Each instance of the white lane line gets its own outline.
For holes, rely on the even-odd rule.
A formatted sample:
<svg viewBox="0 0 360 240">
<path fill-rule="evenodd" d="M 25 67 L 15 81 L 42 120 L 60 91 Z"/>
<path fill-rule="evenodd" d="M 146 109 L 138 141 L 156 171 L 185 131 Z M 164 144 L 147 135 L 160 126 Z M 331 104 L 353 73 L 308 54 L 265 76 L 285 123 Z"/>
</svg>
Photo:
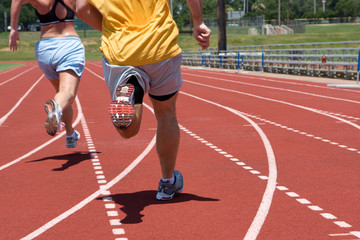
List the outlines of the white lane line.
<svg viewBox="0 0 360 240">
<path fill-rule="evenodd" d="M 311 206 L 308 206 L 308 208 L 314 211 L 323 211 L 323 209 L 318 206 L 313 206 L 315 205 Z"/>
<path fill-rule="evenodd" d="M 233 109 L 211 101 L 189 94 L 181 91 L 181 93 L 191 97 L 208 103 L 217 106 L 233 113 L 239 116 L 251 124 L 255 130 L 256 130 L 264 144 L 267 156 L 268 162 L 269 172 L 269 176 L 264 194 L 261 202 L 255 217 L 244 239 L 247 240 L 252 239 L 256 239 L 266 218 L 270 208 L 275 190 L 276 190 L 276 185 L 277 173 L 275 156 L 270 143 L 265 134 L 262 130 L 254 121 L 242 114 L 238 111 Z"/>
<path fill-rule="evenodd" d="M 292 132 L 300 134 L 323 142 L 328 143 L 332 145 L 337 146 L 343 149 L 345 149 L 352 152 L 360 153 L 360 150 L 355 148 L 349 147 L 345 145 L 342 145 L 336 142 L 330 141 L 332 140 L 325 139 L 321 137 L 313 135 L 314 134 L 309 134 L 305 132 L 300 132 L 300 131 L 293 128 L 288 127 L 284 125 L 279 124 L 262 118 L 245 113 L 241 113 L 249 117 L 253 118 L 257 120 L 262 121 L 274 126 L 279 127 L 286 130 L 292 131 Z"/>
<path fill-rule="evenodd" d="M 86 71 L 87 70 L 94 75 L 99 78 L 105 81 L 104 77 L 101 76 L 97 74 L 93 71 L 90 69 L 86 67 Z"/>
<path fill-rule="evenodd" d="M 26 236 L 21 239 L 24 240 L 31 240 L 45 232 L 60 222 L 76 212 L 81 209 L 100 195 L 108 195 L 109 193 L 108 189 L 109 189 L 123 178 L 135 168 L 145 157 L 153 148 L 155 144 L 156 140 L 156 134 L 152 139 L 149 144 L 139 156 L 125 169 L 113 179 L 101 188 L 68 210 L 51 220 L 42 226 Z M 115 215 L 119 213 L 116 211 L 110 211 L 106 213 Z M 144 104 L 148 109 L 149 105 Z M 153 113 L 152 109 L 151 110 Z"/>
<path fill-rule="evenodd" d="M 296 197 L 300 197 L 299 196 L 297 193 L 293 192 L 286 192 L 287 195 L 294 198 Z"/>
<path fill-rule="evenodd" d="M 359 93 L 359 91 L 348 89 L 330 88 L 326 86 L 320 85 L 316 85 L 316 81 L 315 84 L 302 83 L 298 82 L 294 82 L 294 79 L 286 78 L 280 78 L 285 81 L 270 79 L 271 78 L 279 79 L 279 77 L 275 76 L 271 76 L 265 77 L 257 76 L 255 77 L 251 75 L 246 75 L 246 79 L 250 79 L 259 80 L 267 82 L 273 82 L 291 85 L 304 86 L 305 86 L 313 88 L 318 88 L 325 89 L 329 90 L 329 89 L 337 91 L 346 91 Z M 216 71 L 212 71 L 212 74 L 216 75 L 215 74 L 223 76 L 225 75 L 234 77 L 245 78 L 242 76 L 238 76 L 239 72 L 221 72 L 221 74 Z M 303 82 L 309 82 L 309 80 L 303 79 L 305 80 L 300 80 Z"/>
<path fill-rule="evenodd" d="M 0 86 L 1 86 L 13 80 L 26 73 L 29 71 L 30 71 L 36 67 L 37 66 L 34 66 L 30 68 L 25 71 L 24 71 L 17 75 L 1 83 L 0 82 Z"/>
<path fill-rule="evenodd" d="M 289 191 L 288 187 L 282 186 L 277 186 L 276 188 L 280 191 L 284 191 L 286 195 L 294 199 L 298 202 L 303 205 L 305 205 L 310 209 L 315 212 L 320 212 L 319 214 L 323 217 L 328 220 L 332 220 L 337 219 L 334 215 L 327 213 L 323 213 L 323 209 L 318 206 L 313 205 L 312 206 L 310 201 L 304 198 L 301 198 L 297 193 Z M 260 174 L 260 172 L 255 170 L 254 171 L 252 167 L 246 165 L 246 163 L 242 162 L 241 162 L 236 158 L 231 157 L 227 157 L 227 158 L 243 168 L 253 174 Z M 348 228 L 352 227 L 351 225 L 343 221 L 334 221 L 333 223 L 342 228 Z M 220 154 L 220 153 L 216 151 L 216 149 L 210 147 L 214 144 L 212 144 L 207 141 L 205 142 L 209 144 L 205 144 L 203 141 L 199 141 L 203 143 L 211 149 Z M 191 132 L 190 131 L 184 127 L 180 125 L 180 129 L 187 133 Z M 266 176 L 258 176 L 259 178 L 263 180 L 267 180 L 269 178 Z M 198 140 L 196 134 L 188 134 Z M 226 155 L 223 156 L 226 157 Z M 233 160 L 236 159 L 235 161 Z"/>
<path fill-rule="evenodd" d="M 299 199 L 296 199 L 299 203 L 304 204 L 311 204 L 311 202 L 306 199 L 301 198 L 297 198 Z"/>
<path fill-rule="evenodd" d="M 280 102 L 289 105 L 312 111 L 319 114 L 325 115 L 329 117 L 335 118 L 343 122 L 353 126 L 359 129 L 360 129 L 360 127 L 359 126 L 348 121 L 331 115 L 331 114 L 326 113 L 305 107 L 292 104 L 280 101 L 270 99 L 270 101 Z M 303 135 L 307 136 L 307 134 L 303 132 L 289 128 L 280 124 L 276 123 L 266 120 L 264 120 L 268 123 L 296 132 Z M 321 207 L 315 206 L 310 206 L 308 207 L 314 211 L 322 211 Z M 250 114 L 243 113 L 239 111 L 239 113 L 245 116 L 253 117 L 253 118 L 257 119 L 262 120 L 261 118 L 255 116 L 251 116 Z M 267 180 L 269 178 L 266 176 L 258 176 L 259 178 L 263 180 Z M 293 195 L 291 192 L 289 196 L 291 196 L 296 199 L 296 197 L 301 197 L 295 193 L 293 193 L 297 195 Z M 315 137 L 312 135 L 310 136 L 319 139 L 317 140 L 321 140 L 324 138 L 319 137 Z M 340 145 L 339 147 L 350 149 L 345 146 L 345 145 Z M 343 222 L 345 223 L 341 225 L 337 224 L 339 226 L 344 226 L 348 223 Z M 333 142 L 329 141 L 324 141 L 333 144 Z M 225 89 L 219 88 L 220 89 L 227 91 L 229 90 Z M 219 89 L 215 87 L 209 86 L 216 89 Z M 261 98 L 263 97 L 256 96 L 256 97 Z M 200 84 L 198 85 L 202 85 L 204 84 Z M 209 85 L 205 85 L 203 86 L 207 86 Z M 185 95 L 189 95 L 191 94 L 187 94 Z M 327 215 L 325 214 L 325 216 L 329 216 Z M 267 98 L 264 99 L 268 100 Z M 301 201 L 297 201 L 300 202 L 301 204 Z M 233 91 L 236 92 L 238 91 Z M 247 95 L 249 94 L 244 94 Z"/>
<path fill-rule="evenodd" d="M 336 119 L 342 122 L 352 126 L 360 130 L 360 126 L 352 122 L 324 112 L 316 109 L 295 104 L 294 104 L 280 100 L 273 99 L 252 94 L 224 88 L 212 86 L 211 85 L 203 84 L 187 80 L 183 80 L 184 82 L 188 82 L 196 85 L 203 86 L 210 88 L 231 92 L 248 96 L 260 99 L 267 101 L 279 103 L 290 106 L 298 108 L 312 112 Z M 352 102 L 360 104 L 360 102 L 356 101 L 350 101 Z M 340 100 L 345 101 L 345 98 Z"/>
<path fill-rule="evenodd" d="M 359 238 L 360 238 L 360 231 L 354 231 L 350 232 L 351 234 Z"/>
<path fill-rule="evenodd" d="M 8 117 L 12 114 L 21 103 L 28 95 L 32 90 L 39 82 L 44 76 L 43 74 L 30 88 L 18 101 L 10 111 L 5 115 L 1 118 L 0 119 L 0 126 L 5 122 Z"/>
<path fill-rule="evenodd" d="M 332 145 L 335 145 L 343 149 L 350 150 L 348 151 L 359 153 L 360 155 L 360 150 L 355 148 L 346 146 L 347 145 L 342 145 L 338 143 L 318 136 L 314 136 L 313 134 L 309 134 L 305 132 L 291 128 L 287 126 L 261 118 L 257 116 L 241 112 L 244 115 L 269 124 L 294 132 L 314 139 L 319 140 L 323 142 L 328 143 Z M 315 110 L 320 114 L 326 114 L 327 116 L 334 115 L 340 115 L 338 114 L 320 110 Z M 360 127 L 354 123 L 350 124 L 354 126 L 358 128 Z M 342 119 L 343 122 L 348 123 L 349 121 Z M 346 116 L 347 118 L 351 118 L 351 116 Z M 341 118 L 335 117 L 339 120 Z"/>
<path fill-rule="evenodd" d="M 89 130 L 86 119 L 83 114 L 81 121 L 89 151 L 94 150 L 95 151 L 90 153 L 97 181 L 99 185 L 99 189 L 106 190 L 106 187 L 104 186 L 107 182 L 104 172 L 99 169 L 102 169 L 101 162 L 98 155 Z M 120 235 L 125 236 L 125 230 L 117 225 L 121 225 L 120 219 L 116 218 L 112 218 L 118 216 L 118 211 L 114 208 L 116 208 L 115 202 L 113 201 L 112 197 L 106 196 L 101 198 L 103 199 L 105 209 L 109 218 L 109 222 L 111 227 L 112 227 L 112 231 L 115 236 Z M 105 194 L 111 194 L 110 189 Z M 119 224 L 111 224 L 115 222 Z"/>
<path fill-rule="evenodd" d="M 338 218 L 333 215 L 329 213 L 321 213 L 320 215 L 327 219 L 336 219 Z"/>
<path fill-rule="evenodd" d="M 350 228 L 353 227 L 349 224 L 343 221 L 335 221 L 334 224 L 335 224 L 342 228 Z"/>
<path fill-rule="evenodd" d="M 1 166 L 0 167 L 0 171 L 1 171 L 19 162 L 37 152 L 49 145 L 60 138 L 64 136 L 66 132 L 64 131 L 54 137 L 50 140 L 20 157 L 8 163 Z M 75 128 L 75 127 L 80 121 L 82 116 L 82 112 L 79 104 L 80 104 L 78 99 L 76 96 L 76 102 L 78 110 L 78 112 L 77 117 L 73 123 L 73 127 Z"/>
<path fill-rule="evenodd" d="M 327 99 L 343 101 L 353 103 L 360 104 L 360 101 L 351 100 L 347 99 L 340 98 L 327 96 L 325 95 L 316 94 L 294 90 L 289 89 L 285 88 L 282 88 L 267 86 L 259 84 L 248 83 L 230 80 L 225 79 L 216 77 L 204 76 L 193 74 L 186 73 L 186 74 L 197 77 L 205 77 L 210 79 L 214 79 L 233 83 L 246 85 L 264 88 L 275 90 L 283 91 L 288 92 L 295 93 L 323 98 Z"/>
</svg>

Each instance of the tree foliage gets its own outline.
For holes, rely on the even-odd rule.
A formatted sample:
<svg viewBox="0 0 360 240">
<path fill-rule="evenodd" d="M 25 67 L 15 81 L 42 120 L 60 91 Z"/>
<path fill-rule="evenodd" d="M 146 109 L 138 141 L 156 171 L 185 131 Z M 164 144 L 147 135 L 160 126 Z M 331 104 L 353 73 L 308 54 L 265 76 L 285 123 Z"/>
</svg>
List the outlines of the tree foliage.
<svg viewBox="0 0 360 240">
<path fill-rule="evenodd" d="M 322 0 L 315 0 L 315 7 L 316 11 L 314 15 L 314 0 L 290 0 L 290 6 L 289 13 L 290 19 L 313 18 L 327 18 L 340 17 L 340 18 L 360 16 L 360 0 L 326 0 L 325 12 L 323 12 L 323 5 Z M 245 0 L 246 6 L 244 6 L 244 0 L 226 0 L 226 7 L 227 11 L 243 11 L 245 7 L 248 11 L 246 15 L 249 16 L 265 15 L 266 19 L 278 19 L 278 0 Z M 189 10 L 186 4 L 186 0 L 173 0 L 173 4 L 177 6 L 177 11 L 174 11 L 174 17 L 179 27 L 190 24 L 190 15 Z M 203 8 L 204 18 L 217 18 L 216 5 L 216 0 L 203 0 Z M 287 0 L 281 0 L 281 19 L 284 20 L 287 18 Z"/>
<path fill-rule="evenodd" d="M 28 26 L 35 23 L 37 19 L 36 15 L 33 8 L 30 4 L 26 4 L 22 6 L 21 11 L 19 17 L 19 25 L 23 28 L 21 29 L 27 30 Z M 8 26 L 10 26 L 10 16 L 11 0 L 2 0 L 0 4 L 0 29 L 2 29 L 2 30 L 6 27 L 5 24 L 5 16 L 4 12 L 6 12 L 7 19 L 6 20 Z"/>
<path fill-rule="evenodd" d="M 309 18 L 331 18 L 338 17 L 343 18 L 360 16 L 360 0 L 326 0 L 326 9 L 323 13 L 323 7 L 322 0 L 315 0 L 316 11 L 314 14 L 314 0 L 290 0 L 290 19 Z M 248 10 L 246 15 L 249 16 L 265 15 L 266 19 L 278 19 L 278 0 L 245 0 L 247 6 L 244 6 L 244 0 L 226 0 L 226 11 L 243 11 L 244 7 Z M 173 11 L 173 16 L 179 27 L 189 26 L 190 22 L 190 12 L 185 0 L 168 0 L 172 1 Z M 28 3 L 22 7 L 19 19 L 19 25 L 26 28 L 30 24 L 34 23 L 37 19 L 33 9 Z M 203 10 L 204 18 L 217 18 L 217 0 L 203 0 Z M 7 24 L 10 25 L 10 14 L 11 0 L 1 0 L 0 5 L 0 30 L 4 28 L 4 12 L 7 11 Z M 287 0 L 281 0 L 281 19 L 285 20 L 287 16 Z"/>
</svg>

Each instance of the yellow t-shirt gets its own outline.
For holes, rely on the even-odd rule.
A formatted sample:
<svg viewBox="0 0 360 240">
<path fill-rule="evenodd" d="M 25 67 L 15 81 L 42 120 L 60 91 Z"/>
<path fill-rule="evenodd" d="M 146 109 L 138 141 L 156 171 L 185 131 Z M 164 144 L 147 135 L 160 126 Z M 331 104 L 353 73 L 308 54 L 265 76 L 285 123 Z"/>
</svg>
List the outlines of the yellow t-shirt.
<svg viewBox="0 0 360 240">
<path fill-rule="evenodd" d="M 97 8 L 103 16 L 102 27 L 102 41 L 100 49 L 106 58 L 111 64 L 136 66 L 154 63 L 170 58 L 179 54 L 181 50 L 177 43 L 178 39 L 178 29 L 172 17 L 169 9 L 168 0 L 88 0 L 88 2 Z"/>
</svg>

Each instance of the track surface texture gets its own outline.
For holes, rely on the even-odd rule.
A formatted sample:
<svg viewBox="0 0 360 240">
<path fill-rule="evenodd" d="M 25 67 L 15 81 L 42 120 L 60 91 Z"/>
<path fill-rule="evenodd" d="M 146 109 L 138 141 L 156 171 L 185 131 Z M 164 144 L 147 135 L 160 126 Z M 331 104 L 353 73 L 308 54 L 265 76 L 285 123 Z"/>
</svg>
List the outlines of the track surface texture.
<svg viewBox="0 0 360 240">
<path fill-rule="evenodd" d="M 295 240 L 310 239 L 349 240 L 360 239 L 360 112 L 360 91 L 356 89 L 327 88 L 327 83 L 342 82 L 337 80 L 316 79 L 245 72 L 217 71 L 210 69 L 182 68 L 184 83 L 178 98 L 177 107 L 178 122 L 181 130 L 181 140 L 176 168 L 183 173 L 185 185 L 184 190 L 171 201 L 161 202 L 154 199 L 161 173 L 155 147 L 156 122 L 148 95 L 144 100 L 142 125 L 138 136 L 127 140 L 121 138 L 113 126 L 107 112 L 110 97 L 103 78 L 101 62 L 88 61 L 83 75 L 74 107 L 74 126 L 82 135 L 75 149 L 66 149 L 64 132 L 60 132 L 54 137 L 48 136 L 44 128 L 45 115 L 43 105 L 55 92 L 34 61 L 0 73 L 0 154 L 1 210 L 0 239 L 40 239 L 63 240 L 84 239 L 88 240 L 111 239 L 232 239 Z"/>
</svg>

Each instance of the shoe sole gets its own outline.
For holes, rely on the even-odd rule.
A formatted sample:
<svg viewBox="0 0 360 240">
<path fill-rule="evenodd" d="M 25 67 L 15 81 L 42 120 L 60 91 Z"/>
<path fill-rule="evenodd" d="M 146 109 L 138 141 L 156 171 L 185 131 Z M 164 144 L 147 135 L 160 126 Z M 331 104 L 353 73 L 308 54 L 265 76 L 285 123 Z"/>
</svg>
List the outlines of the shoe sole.
<svg viewBox="0 0 360 240">
<path fill-rule="evenodd" d="M 158 192 L 156 196 L 156 199 L 160 201 L 164 201 L 171 200 L 174 198 L 175 193 L 179 193 L 183 190 L 183 186 L 181 189 L 179 189 L 170 195 L 168 194 L 160 193 Z"/>
<path fill-rule="evenodd" d="M 182 186 L 171 194 L 167 194 L 162 192 L 158 192 L 156 196 L 156 199 L 162 201 L 172 200 L 174 197 L 175 193 L 179 193 L 183 191 L 184 185 L 183 178 L 180 172 L 176 170 L 173 172 L 176 174 L 176 178 L 181 178 Z M 177 181 L 177 179 L 174 180 Z"/>
<path fill-rule="evenodd" d="M 48 134 L 52 136 L 56 135 L 56 133 L 58 129 L 59 121 L 54 113 L 55 109 L 54 103 L 51 101 L 47 101 L 45 104 L 45 112 L 46 112 L 48 116 L 45 121 L 45 128 Z M 51 107 L 51 110 L 48 108 Z"/>
<path fill-rule="evenodd" d="M 118 99 L 112 101 L 109 106 L 108 109 L 109 114 L 112 121 L 115 127 L 116 127 L 123 130 L 127 129 L 131 124 L 134 116 L 134 109 L 130 102 L 126 100 L 122 100 L 125 98 L 129 99 L 133 93 L 134 91 L 134 86 L 130 84 L 124 84 L 126 85 L 121 85 L 117 87 L 116 91 L 116 95 Z"/>
</svg>

